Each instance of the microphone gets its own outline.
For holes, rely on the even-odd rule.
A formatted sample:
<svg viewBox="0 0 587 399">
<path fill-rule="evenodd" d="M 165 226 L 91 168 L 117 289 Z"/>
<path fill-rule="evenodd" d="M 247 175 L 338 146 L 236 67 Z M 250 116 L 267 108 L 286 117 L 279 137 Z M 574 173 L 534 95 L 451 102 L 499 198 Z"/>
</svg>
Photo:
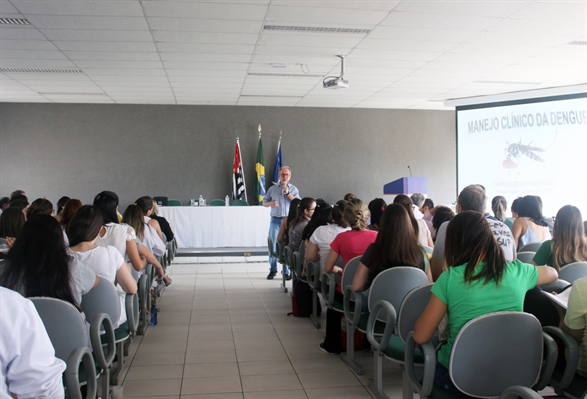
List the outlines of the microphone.
<svg viewBox="0 0 587 399">
<path fill-rule="evenodd" d="M 408 164 L 407 168 L 408 168 L 410 173 L 410 177 L 413 177 L 412 174 L 410 166 Z"/>
</svg>

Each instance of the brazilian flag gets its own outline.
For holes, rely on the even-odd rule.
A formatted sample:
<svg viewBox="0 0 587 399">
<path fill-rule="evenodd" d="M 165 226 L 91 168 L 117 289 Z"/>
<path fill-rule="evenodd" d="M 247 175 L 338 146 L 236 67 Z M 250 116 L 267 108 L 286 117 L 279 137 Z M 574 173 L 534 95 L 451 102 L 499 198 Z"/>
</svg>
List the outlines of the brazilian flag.
<svg viewBox="0 0 587 399">
<path fill-rule="evenodd" d="M 258 146 L 255 171 L 256 169 L 256 175 L 255 194 L 258 201 L 258 204 L 262 204 L 264 197 L 266 193 L 265 182 L 265 174 L 264 159 L 262 145 L 261 137 L 259 134 Z"/>
</svg>

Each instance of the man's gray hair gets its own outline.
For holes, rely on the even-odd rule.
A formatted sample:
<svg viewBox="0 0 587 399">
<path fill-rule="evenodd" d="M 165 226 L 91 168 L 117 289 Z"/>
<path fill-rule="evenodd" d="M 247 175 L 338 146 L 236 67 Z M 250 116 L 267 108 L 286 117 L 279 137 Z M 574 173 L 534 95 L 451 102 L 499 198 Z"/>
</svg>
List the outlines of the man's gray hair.
<svg viewBox="0 0 587 399">
<path fill-rule="evenodd" d="M 410 198 L 411 198 L 412 202 L 415 206 L 420 207 L 423 205 L 425 198 L 423 194 L 419 193 L 415 193 L 413 194 L 412 194 Z"/>
<path fill-rule="evenodd" d="M 281 166 L 279 170 L 280 172 L 285 169 L 289 170 L 291 174 L 291 168 L 288 166 Z"/>
<path fill-rule="evenodd" d="M 457 202 L 459 204 L 463 211 L 475 211 L 484 214 L 486 209 L 486 205 L 487 199 L 485 190 L 480 185 L 474 184 L 465 187 L 461 192 L 458 197 Z"/>
</svg>

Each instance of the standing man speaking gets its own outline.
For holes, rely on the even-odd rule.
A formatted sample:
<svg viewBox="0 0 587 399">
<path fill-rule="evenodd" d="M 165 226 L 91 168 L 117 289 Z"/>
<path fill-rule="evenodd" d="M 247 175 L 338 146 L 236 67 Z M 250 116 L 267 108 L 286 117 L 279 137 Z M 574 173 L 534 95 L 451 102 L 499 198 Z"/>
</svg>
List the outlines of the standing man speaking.
<svg viewBox="0 0 587 399">
<path fill-rule="evenodd" d="M 288 215 L 291 201 L 295 198 L 300 198 L 298 189 L 293 185 L 289 183 L 291 176 L 291 169 L 287 166 L 282 166 L 279 171 L 279 182 L 268 189 L 264 198 L 263 203 L 263 207 L 271 207 L 271 218 L 268 236 L 272 238 L 274 247 L 272 252 L 275 252 L 275 248 L 277 237 L 283 218 Z M 267 277 L 268 280 L 273 279 L 277 272 L 277 260 L 269 253 L 270 272 Z"/>
</svg>

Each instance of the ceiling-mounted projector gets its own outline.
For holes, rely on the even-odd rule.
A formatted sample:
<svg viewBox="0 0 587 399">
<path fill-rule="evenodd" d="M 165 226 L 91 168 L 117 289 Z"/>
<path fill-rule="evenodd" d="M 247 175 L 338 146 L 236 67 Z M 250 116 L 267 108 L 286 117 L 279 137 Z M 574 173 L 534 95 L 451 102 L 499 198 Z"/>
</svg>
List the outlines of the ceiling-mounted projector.
<svg viewBox="0 0 587 399">
<path fill-rule="evenodd" d="M 349 88 L 349 82 L 343 78 L 344 74 L 344 56 L 340 55 L 336 55 L 341 59 L 341 72 L 340 76 L 330 76 L 326 77 L 323 81 L 323 88 L 336 89 L 345 88 Z"/>
</svg>

